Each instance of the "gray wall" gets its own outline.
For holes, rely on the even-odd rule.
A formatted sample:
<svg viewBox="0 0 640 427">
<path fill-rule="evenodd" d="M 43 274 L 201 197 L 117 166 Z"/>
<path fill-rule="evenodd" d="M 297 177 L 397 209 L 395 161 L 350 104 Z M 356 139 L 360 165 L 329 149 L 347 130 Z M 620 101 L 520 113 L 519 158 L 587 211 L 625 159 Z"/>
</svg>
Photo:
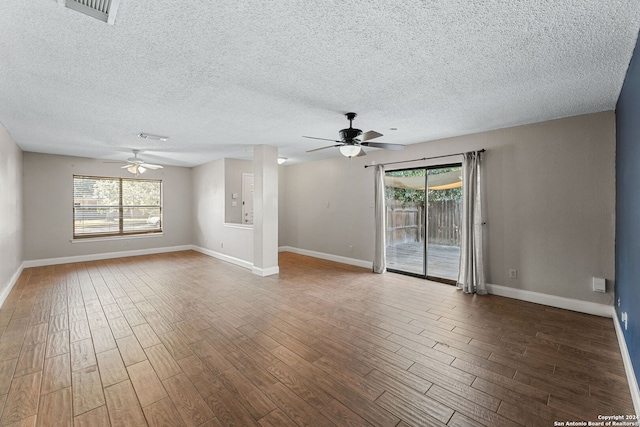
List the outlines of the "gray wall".
<svg viewBox="0 0 640 427">
<path fill-rule="evenodd" d="M 225 161 L 225 222 L 230 223 L 243 224 L 242 211 L 242 174 L 253 174 L 253 161 L 232 159 L 227 158 Z M 237 193 L 239 198 L 235 199 L 237 206 L 232 206 L 233 201 L 232 196 L 233 193 Z"/>
<path fill-rule="evenodd" d="M 279 244 L 367 261 L 373 258 L 373 171 L 362 167 L 373 162 L 390 162 L 486 148 L 485 163 L 487 274 L 490 283 L 604 304 L 611 304 L 614 273 L 615 132 L 613 112 L 600 113 L 412 145 L 399 152 L 369 149 L 366 157 L 349 160 L 343 157 L 280 167 L 279 216 Z M 191 169 L 168 167 L 160 171 L 149 171 L 145 176 L 163 179 L 165 202 L 165 234 L 161 237 L 71 244 L 72 175 L 79 174 L 130 176 L 127 172 L 98 160 L 24 152 L 24 228 L 20 221 L 20 151 L 2 129 L 0 144 L 3 203 L 0 213 L 3 257 L 0 261 L 0 285 L 9 279 L 21 262 L 21 235 L 24 229 L 24 259 L 30 260 L 193 244 L 249 263 L 253 262 L 253 232 L 251 228 L 225 225 L 225 160 L 220 160 Z M 591 276 L 608 278 L 608 294 L 598 294 L 591 291 Z M 407 164 L 413 166 L 460 161 L 458 156 L 433 161 Z M 508 279 L 509 268 L 518 269 L 519 279 Z"/>
<path fill-rule="evenodd" d="M 487 252 L 486 262 L 488 281 L 493 284 L 605 304 L 611 304 L 614 273 L 615 188 L 615 132 L 613 111 L 587 115 L 412 145 L 399 152 L 369 149 L 367 156 L 349 160 L 343 157 L 282 167 L 280 207 L 280 246 L 288 246 L 368 261 L 373 260 L 373 170 L 362 167 L 374 161 L 380 163 L 443 155 L 485 148 L 485 237 Z M 608 278 L 608 294 L 593 293 L 591 276 Z M 395 166 L 399 168 L 459 161 L 459 156 Z M 508 279 L 508 271 L 511 267 L 518 270 L 518 279 Z"/>
<path fill-rule="evenodd" d="M 159 179 L 163 181 L 164 208 L 163 213 L 163 236 L 72 243 L 72 195 L 73 175 L 115 176 L 128 177 L 134 176 L 116 164 L 105 163 L 101 160 L 26 152 L 24 156 L 24 189 L 25 193 L 24 212 L 25 235 L 24 244 L 25 260 L 34 260 L 134 250 L 148 249 L 187 245 L 192 244 L 192 228 L 191 224 L 192 212 L 191 169 L 179 167 L 167 167 L 155 171 L 149 170 L 144 174 L 144 178 Z"/>
<path fill-rule="evenodd" d="M 23 260 L 23 186 L 22 182 L 23 170 L 23 153 L 2 125 L 0 125 L 0 294 L 4 294 L 14 275 L 18 271 Z"/>
<path fill-rule="evenodd" d="M 363 165 L 367 163 L 361 158 L 348 159 L 342 156 L 336 158 L 281 167 L 280 172 L 281 185 L 279 203 L 279 242 L 280 246 L 287 246 L 368 261 L 373 260 L 373 211 L 373 169 L 364 170 Z M 353 246 L 352 253 L 349 246 Z"/>
<path fill-rule="evenodd" d="M 192 168 L 192 180 L 194 205 L 193 214 L 193 244 L 200 247 L 253 264 L 253 228 L 240 225 L 225 225 L 225 158 Z"/>
</svg>

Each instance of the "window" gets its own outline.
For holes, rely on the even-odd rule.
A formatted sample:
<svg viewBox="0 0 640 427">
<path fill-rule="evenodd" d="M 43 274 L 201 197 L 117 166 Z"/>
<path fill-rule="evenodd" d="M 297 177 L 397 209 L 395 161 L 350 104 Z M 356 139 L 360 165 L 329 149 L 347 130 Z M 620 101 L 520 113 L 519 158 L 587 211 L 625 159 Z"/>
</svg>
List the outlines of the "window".
<svg viewBox="0 0 640 427">
<path fill-rule="evenodd" d="M 102 177 L 80 176 L 74 175 L 73 180 L 73 238 L 117 236 L 156 233 L 162 232 L 162 181 L 137 179 Z"/>
</svg>

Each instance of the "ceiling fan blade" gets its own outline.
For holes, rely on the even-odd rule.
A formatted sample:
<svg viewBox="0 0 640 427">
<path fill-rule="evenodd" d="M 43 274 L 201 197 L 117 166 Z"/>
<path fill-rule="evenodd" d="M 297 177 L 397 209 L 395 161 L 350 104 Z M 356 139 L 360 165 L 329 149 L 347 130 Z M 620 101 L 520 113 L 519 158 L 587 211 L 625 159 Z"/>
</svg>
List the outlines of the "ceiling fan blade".
<svg viewBox="0 0 640 427">
<path fill-rule="evenodd" d="M 128 164 L 123 166 L 122 165 L 121 169 L 125 169 L 130 167 L 134 165 L 130 164 Z"/>
<path fill-rule="evenodd" d="M 306 151 L 307 153 L 312 152 L 323 150 L 329 148 L 338 147 L 344 145 L 342 144 L 339 144 L 335 145 L 327 146 L 319 148 Z"/>
<path fill-rule="evenodd" d="M 364 142 L 360 145 L 376 148 L 380 148 L 394 150 L 402 150 L 405 146 L 401 144 L 384 143 L 378 142 Z"/>
<path fill-rule="evenodd" d="M 337 140 L 322 138 L 306 136 L 303 136 L 304 138 L 320 140 L 331 141 L 340 143 L 342 141 Z"/>
<path fill-rule="evenodd" d="M 358 139 L 363 142 L 366 141 L 370 140 L 383 136 L 383 134 L 377 132 L 372 130 L 371 130 L 364 133 L 357 138 Z"/>
<path fill-rule="evenodd" d="M 360 152 L 355 156 L 353 157 L 359 157 L 366 156 L 366 152 L 361 148 Z"/>
<path fill-rule="evenodd" d="M 143 165 L 145 168 L 154 170 L 157 169 L 161 169 L 164 167 L 160 165 L 159 165 L 144 163 L 143 164 Z"/>
</svg>

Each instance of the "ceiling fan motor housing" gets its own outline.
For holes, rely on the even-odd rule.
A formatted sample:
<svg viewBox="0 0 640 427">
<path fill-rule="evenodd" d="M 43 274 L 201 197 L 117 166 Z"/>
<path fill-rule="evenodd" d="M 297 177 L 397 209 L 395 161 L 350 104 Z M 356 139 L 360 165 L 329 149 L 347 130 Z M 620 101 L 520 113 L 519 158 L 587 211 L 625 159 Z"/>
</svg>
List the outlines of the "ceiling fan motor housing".
<svg viewBox="0 0 640 427">
<path fill-rule="evenodd" d="M 362 156 L 365 154 L 361 147 L 367 147 L 391 149 L 398 150 L 404 147 L 405 145 L 379 142 L 370 142 L 374 139 L 383 136 L 381 133 L 371 130 L 363 134 L 362 130 L 353 128 L 352 123 L 357 114 L 353 112 L 345 113 L 345 116 L 349 122 L 349 127 L 339 131 L 342 140 L 336 140 L 323 138 L 319 138 L 307 136 L 302 136 L 305 138 L 317 139 L 331 141 L 339 144 L 335 144 L 307 151 L 308 152 L 313 152 L 335 147 L 340 147 L 340 151 L 345 157 Z"/>
<path fill-rule="evenodd" d="M 348 142 L 353 142 L 353 140 L 362 134 L 362 130 L 353 128 L 349 128 L 340 130 L 340 134 L 343 141 Z"/>
</svg>

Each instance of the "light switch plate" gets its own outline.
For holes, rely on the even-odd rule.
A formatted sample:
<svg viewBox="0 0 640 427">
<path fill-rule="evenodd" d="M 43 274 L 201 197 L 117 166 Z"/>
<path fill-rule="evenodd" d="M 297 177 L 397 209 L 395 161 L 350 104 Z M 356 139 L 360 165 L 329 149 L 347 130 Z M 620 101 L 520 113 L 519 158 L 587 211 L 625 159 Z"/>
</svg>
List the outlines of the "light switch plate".
<svg viewBox="0 0 640 427">
<path fill-rule="evenodd" d="M 606 292 L 606 282 L 604 278 L 600 278 L 594 277 L 593 280 L 593 291 L 596 292 L 602 292 L 602 293 Z"/>
</svg>

